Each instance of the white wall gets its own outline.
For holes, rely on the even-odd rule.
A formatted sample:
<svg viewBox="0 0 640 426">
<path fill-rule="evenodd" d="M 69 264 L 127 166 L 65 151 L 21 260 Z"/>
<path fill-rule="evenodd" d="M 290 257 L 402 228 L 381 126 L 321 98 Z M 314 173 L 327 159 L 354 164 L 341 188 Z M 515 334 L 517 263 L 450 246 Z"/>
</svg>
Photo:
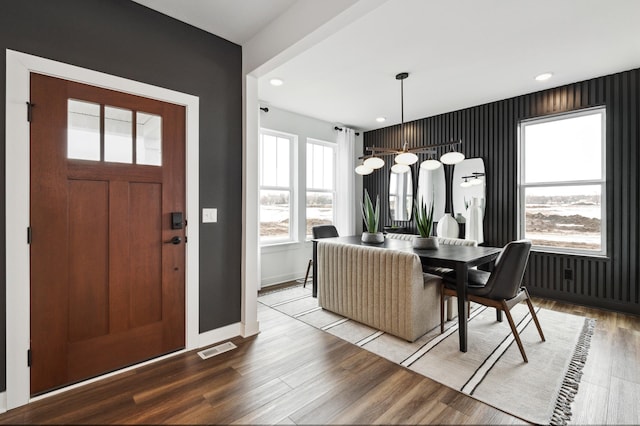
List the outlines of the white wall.
<svg viewBox="0 0 640 426">
<path fill-rule="evenodd" d="M 243 73 L 245 77 L 243 98 L 244 102 L 243 118 L 244 122 L 243 155 L 243 276 L 242 281 L 243 293 L 242 324 L 253 322 L 257 326 L 257 290 L 261 268 L 258 243 L 258 211 L 257 207 L 258 191 L 257 180 L 258 121 L 254 111 L 258 111 L 257 87 L 260 83 L 259 78 L 324 39 L 382 5 L 389 0 L 338 0 L 327 7 L 327 3 L 314 0 L 297 1 L 295 6 L 288 9 L 284 16 L 274 20 L 244 45 L 242 49 L 243 63 Z M 356 178 L 356 193 L 362 194 L 362 182 Z M 362 152 L 362 141 L 356 139 L 357 152 Z M 361 221 L 356 222 L 361 228 Z"/>
<path fill-rule="evenodd" d="M 337 132 L 334 128 L 336 124 L 326 122 L 291 112 L 268 106 L 269 112 L 260 112 L 260 128 L 283 132 L 297 136 L 298 148 L 298 175 L 302 177 L 306 176 L 306 144 L 307 138 L 330 142 L 336 142 Z M 261 257 L 260 261 L 261 271 L 261 287 L 303 278 L 309 261 L 312 255 L 312 244 L 309 240 L 261 247 Z M 297 205 L 298 211 L 305 211 L 305 189 L 302 185 L 305 179 L 297 179 L 300 183 L 298 190 Z M 356 138 L 356 152 L 362 152 L 362 134 Z M 356 185 L 356 194 L 362 194 L 362 180 L 358 179 Z M 299 236 L 304 234 L 305 225 L 298 223 Z"/>
</svg>

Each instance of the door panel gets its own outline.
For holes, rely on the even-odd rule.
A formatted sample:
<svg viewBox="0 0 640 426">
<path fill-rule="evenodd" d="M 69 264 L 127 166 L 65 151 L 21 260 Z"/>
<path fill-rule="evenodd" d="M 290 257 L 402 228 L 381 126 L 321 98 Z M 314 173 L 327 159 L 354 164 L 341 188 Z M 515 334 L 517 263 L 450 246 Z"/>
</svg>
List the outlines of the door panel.
<svg viewBox="0 0 640 426">
<path fill-rule="evenodd" d="M 36 74 L 31 74 L 31 101 L 34 105 L 31 126 L 31 302 L 31 393 L 36 394 L 183 348 L 185 344 L 185 230 L 171 230 L 170 212 L 185 212 L 185 107 Z M 165 244 L 175 236 L 181 238 L 181 245 Z M 90 154 L 83 149 L 91 144 Z"/>
<path fill-rule="evenodd" d="M 66 379 L 69 384 L 100 374 L 112 371 L 127 365 L 146 360 L 168 352 L 163 350 L 162 323 L 155 323 L 147 326 L 134 328 L 124 333 L 113 333 L 97 339 L 92 339 L 79 342 L 70 343 L 68 347 L 67 368 L 69 373 Z M 96 371 L 96 364 L 100 366 L 100 371 Z"/>
<path fill-rule="evenodd" d="M 108 220 L 109 190 L 107 182 L 70 180 L 68 188 L 69 200 L 68 216 L 69 247 L 69 341 L 74 342 L 105 335 L 109 333 L 109 281 L 108 254 L 109 240 L 108 236 L 109 224 Z"/>
<path fill-rule="evenodd" d="M 130 250 L 132 279 L 137 285 L 131 289 L 130 306 L 130 317 L 132 326 L 140 326 L 152 323 L 160 320 L 162 316 L 162 273 L 161 264 L 162 246 L 161 233 L 157 231 L 161 228 L 162 207 L 161 190 L 160 184 L 134 183 L 130 185 L 130 203 L 129 222 L 131 226 Z"/>
</svg>

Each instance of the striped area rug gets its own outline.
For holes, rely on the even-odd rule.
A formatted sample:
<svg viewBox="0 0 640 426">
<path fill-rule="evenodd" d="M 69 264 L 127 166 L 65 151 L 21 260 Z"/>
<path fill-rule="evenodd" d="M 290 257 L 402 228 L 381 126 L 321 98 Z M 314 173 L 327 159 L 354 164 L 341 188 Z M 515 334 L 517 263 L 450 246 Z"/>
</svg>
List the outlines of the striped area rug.
<svg viewBox="0 0 640 426">
<path fill-rule="evenodd" d="M 458 324 L 456 319 L 447 323 L 444 334 L 440 334 L 439 326 L 412 343 L 322 309 L 311 295 L 311 289 L 297 286 L 261 295 L 257 300 L 263 304 L 352 343 L 528 422 L 539 424 L 565 424 L 571 419 L 571 403 L 577 393 L 582 369 L 587 358 L 590 340 L 596 320 L 537 308 L 537 314 L 547 341 L 541 341 L 526 305 L 522 304 L 513 308 L 512 313 L 530 362 L 524 363 L 506 319 L 501 323 L 496 322 L 495 310 L 478 305 L 472 305 L 468 328 L 468 353 L 458 351 Z"/>
</svg>

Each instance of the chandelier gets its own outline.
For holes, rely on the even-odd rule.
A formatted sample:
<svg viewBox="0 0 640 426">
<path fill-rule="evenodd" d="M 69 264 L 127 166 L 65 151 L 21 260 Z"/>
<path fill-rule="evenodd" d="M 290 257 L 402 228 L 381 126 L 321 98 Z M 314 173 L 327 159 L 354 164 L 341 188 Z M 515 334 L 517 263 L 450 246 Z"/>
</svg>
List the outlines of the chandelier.
<svg viewBox="0 0 640 426">
<path fill-rule="evenodd" d="M 434 170 L 438 168 L 443 164 L 451 165 L 456 164 L 464 160 L 465 155 L 452 148 L 456 145 L 461 145 L 462 141 L 459 140 L 446 143 L 426 145 L 420 147 L 408 148 L 408 143 L 405 136 L 404 123 L 404 88 L 403 86 L 404 80 L 410 75 L 406 72 L 396 74 L 396 79 L 401 81 L 401 137 L 403 141 L 402 148 L 398 149 L 367 147 L 364 150 L 370 153 L 358 158 L 364 160 L 355 170 L 356 174 L 365 175 L 371 174 L 375 170 L 384 167 L 385 162 L 380 156 L 388 156 L 395 155 L 394 164 L 390 169 L 396 173 L 406 173 L 410 168 L 410 166 L 418 161 L 418 153 L 429 153 L 428 159 L 422 162 L 420 167 L 429 170 Z M 438 147 L 449 147 L 449 151 L 442 155 L 439 160 L 434 159 Z"/>
</svg>

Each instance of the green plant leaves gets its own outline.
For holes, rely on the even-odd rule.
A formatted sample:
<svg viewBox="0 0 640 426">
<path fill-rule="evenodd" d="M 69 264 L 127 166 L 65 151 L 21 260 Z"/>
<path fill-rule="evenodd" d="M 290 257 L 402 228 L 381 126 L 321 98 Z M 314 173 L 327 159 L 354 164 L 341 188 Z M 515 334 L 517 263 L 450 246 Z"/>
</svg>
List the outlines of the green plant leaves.
<svg viewBox="0 0 640 426">
<path fill-rule="evenodd" d="M 427 207 L 423 200 L 422 201 L 419 206 L 417 200 L 414 200 L 414 213 L 418 230 L 421 237 L 427 237 L 431 236 L 432 229 L 433 225 L 433 219 L 434 209 L 433 200 L 431 203 L 428 212 Z"/>
<path fill-rule="evenodd" d="M 365 188 L 365 194 L 364 203 L 361 203 L 362 213 L 366 228 L 369 233 L 378 233 L 380 209 L 379 208 L 379 194 L 376 198 L 376 203 L 374 207 L 371 199 L 367 190 Z"/>
</svg>

